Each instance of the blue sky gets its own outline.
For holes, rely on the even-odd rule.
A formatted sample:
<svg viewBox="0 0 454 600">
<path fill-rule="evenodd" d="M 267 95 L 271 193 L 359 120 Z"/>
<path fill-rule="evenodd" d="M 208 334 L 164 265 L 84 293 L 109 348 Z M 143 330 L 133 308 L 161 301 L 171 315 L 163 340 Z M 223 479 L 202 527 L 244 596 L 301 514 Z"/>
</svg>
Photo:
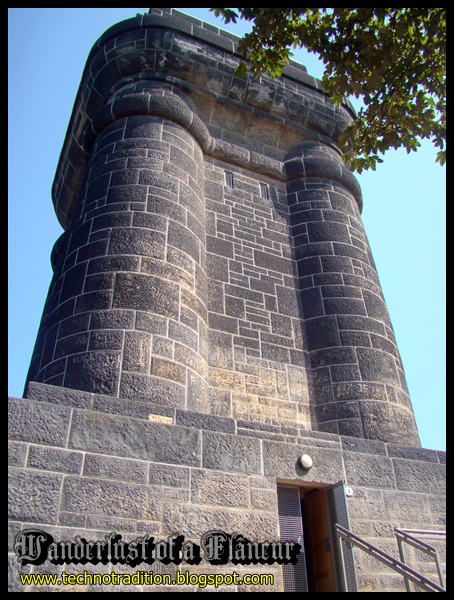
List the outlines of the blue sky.
<svg viewBox="0 0 454 600">
<path fill-rule="evenodd" d="M 8 127 L 8 244 L 9 248 L 8 269 L 9 334 L 8 339 L 8 394 L 21 398 L 26 375 L 51 277 L 50 254 L 53 244 L 62 232 L 54 213 L 51 198 L 51 185 L 82 73 L 88 53 L 99 36 L 113 24 L 141 13 L 148 12 L 149 8 L 8 8 L 8 89 L 9 104 Z M 394 328 L 406 374 L 416 419 L 423 447 L 444 450 L 446 446 L 446 335 L 445 331 L 446 269 L 446 169 L 435 163 L 435 148 L 427 141 L 417 152 L 409 155 L 403 150 L 388 152 L 375 172 L 362 173 L 358 178 L 364 197 L 363 219 Z M 225 25 L 205 8 L 178 8 L 183 12 L 239 35 L 245 30 L 239 25 Z M 309 74 L 321 78 L 323 66 L 314 56 L 299 50 L 293 59 L 307 66 Z"/>
</svg>

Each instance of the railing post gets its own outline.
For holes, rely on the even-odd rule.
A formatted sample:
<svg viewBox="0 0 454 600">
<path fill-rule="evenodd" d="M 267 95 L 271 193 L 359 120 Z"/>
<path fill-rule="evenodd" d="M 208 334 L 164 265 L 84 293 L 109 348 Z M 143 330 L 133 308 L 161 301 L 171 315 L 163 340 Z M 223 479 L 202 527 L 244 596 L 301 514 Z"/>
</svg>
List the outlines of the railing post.
<svg viewBox="0 0 454 600">
<path fill-rule="evenodd" d="M 446 587 L 445 580 L 439 556 L 437 549 L 426 542 L 415 536 L 418 535 L 426 535 L 434 537 L 442 536 L 446 536 L 446 532 L 438 531 L 416 530 L 410 530 L 395 528 L 395 534 L 397 539 L 401 561 L 405 564 L 405 556 L 402 544 L 404 541 L 421 551 L 431 556 L 435 561 L 440 582 L 441 587 L 445 589 Z M 408 592 L 413 590 L 408 588 L 410 584 L 406 582 Z"/>
<path fill-rule="evenodd" d="M 339 540 L 344 539 L 369 554 L 401 575 L 407 580 L 410 580 L 420 586 L 425 590 L 431 592 L 447 592 L 444 588 L 429 579 L 420 573 L 411 568 L 403 562 L 398 560 L 392 556 L 369 543 L 365 540 L 350 531 L 337 524 L 335 526 L 337 536 Z M 341 549 L 341 558 L 343 564 L 343 560 L 342 547 Z"/>
<path fill-rule="evenodd" d="M 345 563 L 342 542 L 342 537 L 339 531 L 336 526 L 336 538 L 339 548 L 339 553 L 341 561 L 342 573 L 342 587 L 343 587 L 342 591 L 344 592 L 348 592 L 348 584 L 347 575 L 345 567 Z"/>
<path fill-rule="evenodd" d="M 397 540 L 401 562 L 406 564 L 405 555 L 404 550 L 402 544 L 402 539 L 401 537 L 397 535 Z M 412 592 L 413 590 L 410 582 L 406 577 L 405 579 L 405 583 L 407 591 L 408 592 Z"/>
</svg>

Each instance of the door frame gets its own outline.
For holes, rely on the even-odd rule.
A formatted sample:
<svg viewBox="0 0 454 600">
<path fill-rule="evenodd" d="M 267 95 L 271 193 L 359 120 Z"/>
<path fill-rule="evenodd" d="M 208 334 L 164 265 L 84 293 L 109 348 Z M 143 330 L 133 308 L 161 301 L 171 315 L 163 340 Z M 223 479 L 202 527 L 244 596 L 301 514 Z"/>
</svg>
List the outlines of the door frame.
<svg viewBox="0 0 454 600">
<path fill-rule="evenodd" d="M 351 547 L 344 547 L 349 575 L 348 590 L 344 588 L 343 580 L 341 572 L 342 567 L 337 537 L 334 528 L 334 522 L 338 522 L 345 527 L 349 529 L 347 498 L 345 493 L 346 483 L 342 480 L 334 484 L 329 484 L 321 482 L 308 482 L 283 479 L 277 479 L 276 483 L 278 488 L 292 488 L 298 491 L 303 510 L 304 508 L 304 495 L 314 490 L 323 490 L 323 516 L 329 532 L 331 574 L 334 591 L 342 592 L 349 591 L 357 591 L 355 563 Z M 307 555 L 307 547 L 302 550 L 306 567 L 308 587 L 314 587 L 313 578 Z M 303 540 L 304 538 L 304 518 L 301 512 L 301 517 L 303 525 Z"/>
</svg>

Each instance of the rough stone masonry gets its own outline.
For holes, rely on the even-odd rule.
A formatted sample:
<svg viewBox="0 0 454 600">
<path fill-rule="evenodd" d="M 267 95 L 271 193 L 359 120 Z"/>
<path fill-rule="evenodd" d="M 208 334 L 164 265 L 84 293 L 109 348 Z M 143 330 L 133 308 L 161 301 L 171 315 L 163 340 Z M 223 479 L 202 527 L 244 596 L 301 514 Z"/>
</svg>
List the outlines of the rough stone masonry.
<svg viewBox="0 0 454 600">
<path fill-rule="evenodd" d="M 192 541 L 215 528 L 261 540 L 279 538 L 276 484 L 327 486 L 343 480 L 354 489 L 348 501 L 351 530 L 394 552 L 393 526 L 434 530 L 444 527 L 444 453 L 421 448 L 398 349 L 361 218 L 362 198 L 358 182 L 341 161 L 335 140 L 354 115 L 349 105 L 335 108 L 303 66 L 292 63 L 281 78 L 242 79 L 233 74 L 241 59 L 236 53 L 237 37 L 168 8 L 156 8 L 109 28 L 94 45 L 83 73 L 52 190 L 55 211 L 64 231 L 52 250 L 53 275 L 22 399 L 10 399 L 10 514 L 12 535 L 38 525 L 57 539 L 79 536 L 99 540 L 114 530 L 132 539 L 144 534 L 169 536 L 177 531 Z M 403 579 L 363 557 L 356 557 L 359 591 L 402 591 Z M 273 565 L 255 571 L 275 574 L 274 586 L 254 588 L 282 592 L 282 567 Z M 15 553 L 11 553 L 11 591 L 21 591 Z M 315 466 L 307 472 L 297 464 L 302 451 L 311 455 Z M 26 572 L 48 572 L 45 565 L 21 567 Z M 200 572 L 213 571 L 213 565 L 200 565 Z M 80 591 L 97 591 L 96 586 L 84 585 Z M 215 572 L 230 572 L 219 565 Z"/>
</svg>

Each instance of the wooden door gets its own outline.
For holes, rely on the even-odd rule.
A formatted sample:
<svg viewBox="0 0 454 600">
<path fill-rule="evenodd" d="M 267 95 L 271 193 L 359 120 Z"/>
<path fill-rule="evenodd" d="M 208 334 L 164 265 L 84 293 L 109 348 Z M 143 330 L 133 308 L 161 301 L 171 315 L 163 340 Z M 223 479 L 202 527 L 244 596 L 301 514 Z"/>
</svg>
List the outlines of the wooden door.
<svg viewBox="0 0 454 600">
<path fill-rule="evenodd" d="M 310 592 L 336 592 L 333 574 L 330 534 L 326 510 L 324 490 L 320 489 L 315 489 L 304 495 L 303 508 L 304 530 L 305 534 L 307 558 L 310 574 Z"/>
</svg>

